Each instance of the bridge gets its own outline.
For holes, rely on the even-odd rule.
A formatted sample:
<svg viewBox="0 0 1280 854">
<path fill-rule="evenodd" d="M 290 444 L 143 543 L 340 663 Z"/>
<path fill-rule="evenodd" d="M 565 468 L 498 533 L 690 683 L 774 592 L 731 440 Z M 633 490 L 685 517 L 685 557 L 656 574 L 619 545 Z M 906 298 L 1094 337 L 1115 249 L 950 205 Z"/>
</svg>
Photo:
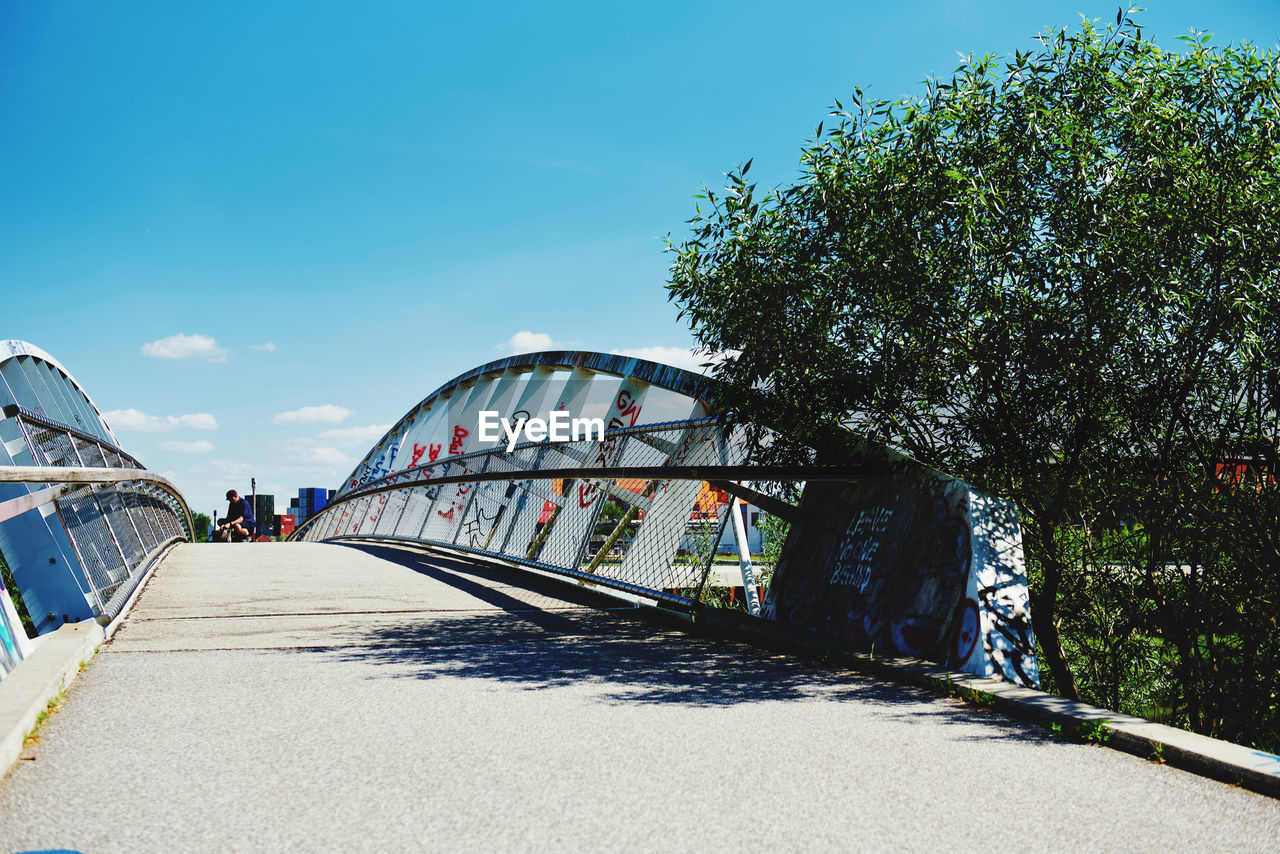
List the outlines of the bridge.
<svg viewBox="0 0 1280 854">
<path fill-rule="evenodd" d="M 48 354 L 30 349 L 0 364 L 63 386 L 62 409 L 15 400 L 0 426 L 8 459 L 0 538 L 19 598 L 49 603 L 38 640 L 21 637 L 6 603 L 12 651 L 0 689 L 0 717 L 25 714 L 17 694 L 42 683 L 40 725 L 18 721 L 18 749 L 0 789 L 0 838 L 10 850 L 589 848 L 970 847 L 1006 838 L 1036 848 L 1270 848 L 1280 836 L 1280 802 L 1250 790 L 1275 794 L 1276 757 L 1056 699 L 1035 690 L 1015 522 L 998 500 L 874 448 L 834 464 L 813 460 L 788 470 L 753 468 L 747 433 L 709 412 L 705 381 L 672 368 L 597 354 L 541 354 L 483 365 L 430 394 L 368 452 L 331 505 L 286 543 L 191 544 L 181 497 L 126 456 L 91 407 L 68 419 L 71 378 Z M 556 411 L 604 415 L 605 437 L 481 446 L 470 428 L 481 410 L 536 417 Z M 775 566 L 761 566 L 739 535 L 743 500 L 791 519 L 791 533 Z M 683 416 L 647 424 L 627 412 L 643 405 L 688 406 Z M 877 558 L 871 542 L 911 550 L 913 566 Z M 738 556 L 731 570 L 712 563 L 722 537 Z M 898 529 L 907 497 L 929 509 Z M 1108 737 L 1115 751 L 1055 735 Z M 736 610 L 712 592 L 740 590 Z M 39 562 L 51 542 L 64 563 Z M 55 598 L 54 575 L 76 596 Z"/>
</svg>

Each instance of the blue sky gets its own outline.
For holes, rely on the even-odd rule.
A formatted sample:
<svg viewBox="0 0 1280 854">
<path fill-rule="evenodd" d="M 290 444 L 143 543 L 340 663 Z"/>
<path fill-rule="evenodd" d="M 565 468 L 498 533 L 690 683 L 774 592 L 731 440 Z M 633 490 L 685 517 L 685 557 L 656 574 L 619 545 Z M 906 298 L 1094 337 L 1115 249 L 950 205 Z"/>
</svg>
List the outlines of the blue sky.
<svg viewBox="0 0 1280 854">
<path fill-rule="evenodd" d="M 0 337 L 28 340 L 60 359 L 105 412 L 125 448 L 176 481 L 196 510 L 212 512 L 229 486 L 247 490 L 250 475 L 279 502 L 303 486 L 336 486 L 382 431 L 431 390 L 466 369 L 530 344 L 647 352 L 678 362 L 693 342 L 666 298 L 662 235 L 684 236 L 699 188 L 750 157 L 755 178 L 766 186 L 795 179 L 800 148 L 833 101 L 857 87 L 884 99 L 919 92 L 926 76 L 950 74 L 962 52 L 1007 54 L 1027 47 L 1043 27 L 1076 26 L 1082 15 L 1114 21 L 1115 3 L 855 3 L 434 4 L 421 2 L 176 3 L 5 3 L 0 12 Z M 1139 16 L 1146 30 L 1167 48 L 1192 27 L 1274 48 L 1280 35 L 1280 14 L 1270 4 L 1158 3 Z"/>
</svg>

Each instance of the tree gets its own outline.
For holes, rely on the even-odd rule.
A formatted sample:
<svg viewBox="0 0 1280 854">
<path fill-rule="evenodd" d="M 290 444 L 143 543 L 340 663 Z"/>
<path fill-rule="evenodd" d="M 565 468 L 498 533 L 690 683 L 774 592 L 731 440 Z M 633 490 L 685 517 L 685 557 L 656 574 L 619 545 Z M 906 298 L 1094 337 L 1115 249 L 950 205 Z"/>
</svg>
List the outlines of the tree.
<svg viewBox="0 0 1280 854">
<path fill-rule="evenodd" d="M 743 165 L 720 192 L 705 191 L 688 240 L 674 245 L 669 293 L 706 350 L 735 353 L 715 365 L 722 405 L 830 454 L 851 430 L 1015 501 L 1022 514 L 1032 585 L 1032 614 L 1048 686 L 1064 696 L 1139 708 L 1192 728 L 1274 746 L 1280 739 L 1280 559 L 1275 445 L 1280 367 L 1280 111 L 1276 56 L 1247 46 L 1214 48 L 1208 35 L 1189 36 L 1182 54 L 1158 49 L 1131 18 L 1119 13 L 1115 26 L 1043 34 L 1034 49 L 1005 60 L 970 57 L 949 80 L 929 82 L 921 99 L 867 102 L 859 90 L 803 148 L 801 180 L 761 197 Z M 770 462 L 797 452 L 794 442 L 760 445 L 757 457 Z M 1246 488 L 1223 478 L 1239 466 L 1258 475 Z"/>
<path fill-rule="evenodd" d="M 212 522 L 211 518 L 205 514 L 196 512 L 192 517 L 192 523 L 195 529 L 193 533 L 195 542 L 207 541 Z"/>
</svg>

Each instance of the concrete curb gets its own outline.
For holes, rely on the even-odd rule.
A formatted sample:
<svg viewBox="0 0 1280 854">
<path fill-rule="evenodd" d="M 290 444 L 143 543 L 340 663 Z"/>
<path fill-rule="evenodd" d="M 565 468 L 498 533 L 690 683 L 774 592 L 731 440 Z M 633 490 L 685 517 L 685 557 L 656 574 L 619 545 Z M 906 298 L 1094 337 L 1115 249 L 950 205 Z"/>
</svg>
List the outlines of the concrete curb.
<svg viewBox="0 0 1280 854">
<path fill-rule="evenodd" d="M 103 628 L 92 619 L 76 623 L 70 623 L 43 637 L 36 650 L 0 682 L 0 776 L 7 772 L 20 756 L 26 736 L 35 727 L 41 713 L 68 687 L 79 672 L 82 663 L 91 660 L 104 638 Z"/>
<path fill-rule="evenodd" d="M 1079 738 L 1280 799 L 1280 756 L 1033 690 L 956 671 L 920 659 L 875 657 L 811 630 L 776 624 L 735 611 L 704 609 L 697 613 L 692 630 L 699 634 L 747 642 L 761 647 L 815 658 L 862 672 L 914 684 L 1044 726 L 1061 728 L 1065 737 Z"/>
</svg>

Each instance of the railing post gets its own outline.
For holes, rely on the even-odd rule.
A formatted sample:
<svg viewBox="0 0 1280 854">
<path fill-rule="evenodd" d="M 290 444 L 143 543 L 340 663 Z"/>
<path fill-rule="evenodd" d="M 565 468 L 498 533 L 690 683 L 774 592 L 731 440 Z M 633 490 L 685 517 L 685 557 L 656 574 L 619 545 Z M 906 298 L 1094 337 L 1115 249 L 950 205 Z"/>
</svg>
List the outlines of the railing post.
<svg viewBox="0 0 1280 854">
<path fill-rule="evenodd" d="M 744 588 L 744 594 L 750 613 L 754 616 L 758 616 L 760 612 L 760 602 L 755 583 L 753 570 L 750 555 L 750 548 L 745 529 L 745 525 L 741 512 L 746 506 L 740 498 L 734 497 L 731 502 L 730 507 L 733 519 L 733 531 L 739 557 L 740 567 Z"/>
</svg>

